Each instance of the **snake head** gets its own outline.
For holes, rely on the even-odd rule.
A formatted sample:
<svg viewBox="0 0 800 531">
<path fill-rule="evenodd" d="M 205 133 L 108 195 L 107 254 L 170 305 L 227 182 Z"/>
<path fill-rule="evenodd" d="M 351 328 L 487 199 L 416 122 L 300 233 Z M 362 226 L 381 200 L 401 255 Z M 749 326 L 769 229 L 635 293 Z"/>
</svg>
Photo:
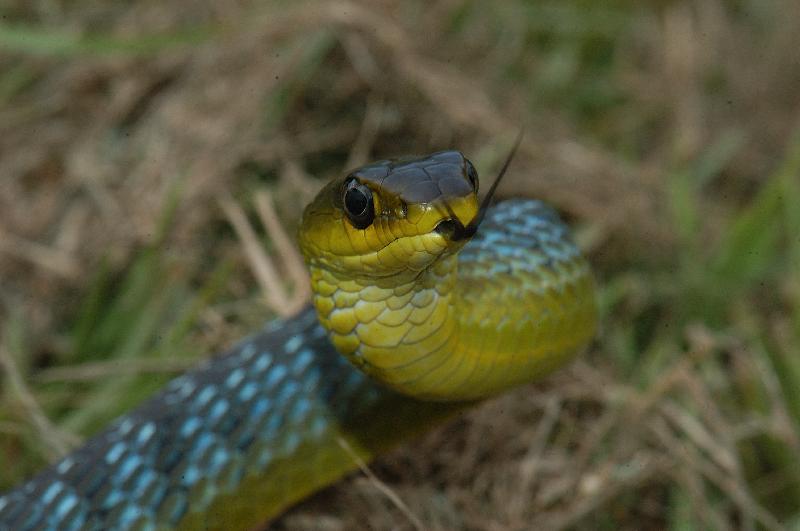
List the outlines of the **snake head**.
<svg viewBox="0 0 800 531">
<path fill-rule="evenodd" d="M 329 183 L 305 210 L 299 234 L 300 246 L 310 268 L 320 267 L 341 276 L 357 278 L 393 278 L 417 275 L 443 257 L 456 253 L 476 231 L 470 230 L 479 212 L 477 172 L 472 164 L 459 151 L 443 151 L 422 158 L 379 161 L 359 168 Z"/>
</svg>

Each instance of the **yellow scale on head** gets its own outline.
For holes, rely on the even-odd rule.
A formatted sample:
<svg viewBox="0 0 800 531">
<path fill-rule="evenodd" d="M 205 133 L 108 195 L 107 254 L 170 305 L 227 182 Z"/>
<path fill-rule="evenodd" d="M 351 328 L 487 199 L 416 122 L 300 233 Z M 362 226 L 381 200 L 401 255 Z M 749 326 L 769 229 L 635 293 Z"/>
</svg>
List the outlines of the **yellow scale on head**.
<svg viewBox="0 0 800 531">
<path fill-rule="evenodd" d="M 471 264 L 460 267 L 458 253 L 476 231 L 482 215 L 477 196 L 478 180 L 473 165 L 458 151 L 445 151 L 421 159 L 377 162 L 328 184 L 305 210 L 299 236 L 300 245 L 310 269 L 315 308 L 336 349 L 368 375 L 401 392 L 419 398 L 439 400 L 478 399 L 531 380 L 555 368 L 587 342 L 595 328 L 594 290 L 588 267 L 579 256 L 534 273 L 522 270 L 501 284 L 488 281 L 485 272 Z"/>
</svg>

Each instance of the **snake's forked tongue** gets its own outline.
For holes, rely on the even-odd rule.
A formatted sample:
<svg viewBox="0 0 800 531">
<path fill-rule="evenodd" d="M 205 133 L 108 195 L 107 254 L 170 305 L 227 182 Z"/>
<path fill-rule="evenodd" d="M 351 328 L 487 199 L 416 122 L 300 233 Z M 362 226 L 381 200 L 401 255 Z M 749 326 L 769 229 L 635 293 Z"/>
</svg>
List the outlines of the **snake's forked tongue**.
<svg viewBox="0 0 800 531">
<path fill-rule="evenodd" d="M 505 174 L 521 142 L 523 135 L 522 129 L 518 134 L 514 144 L 505 161 L 498 175 L 483 200 L 475 217 L 465 226 L 461 232 L 462 238 L 471 238 L 477 231 L 479 226 L 482 222 L 491 203 L 495 192 L 498 186 Z"/>
</svg>

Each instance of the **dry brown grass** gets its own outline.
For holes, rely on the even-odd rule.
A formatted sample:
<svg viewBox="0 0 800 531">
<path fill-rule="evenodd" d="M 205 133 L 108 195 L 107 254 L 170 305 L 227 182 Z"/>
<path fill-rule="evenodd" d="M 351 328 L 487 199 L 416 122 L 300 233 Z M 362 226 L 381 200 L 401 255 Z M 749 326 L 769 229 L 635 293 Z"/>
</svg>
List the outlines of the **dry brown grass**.
<svg viewBox="0 0 800 531">
<path fill-rule="evenodd" d="M 263 265 L 255 250 L 263 232 L 280 235 L 261 195 L 268 189 L 283 227 L 292 233 L 304 205 L 325 179 L 369 159 L 455 147 L 470 155 L 482 170 L 493 168 L 520 127 L 527 133 L 501 195 L 537 196 L 556 204 L 576 226 L 605 286 L 606 332 L 588 358 L 544 382 L 496 399 L 370 465 L 378 480 L 359 473 L 294 509 L 273 525 L 277 529 L 462 529 L 665 528 L 690 520 L 699 528 L 782 529 L 792 504 L 791 473 L 762 466 L 746 447 L 765 436 L 800 456 L 797 424 L 775 367 L 764 360 L 760 331 L 795 353 L 790 301 L 800 300 L 797 277 L 779 276 L 784 311 L 765 311 L 766 322 L 744 316 L 752 294 L 725 307 L 723 323 L 701 315 L 684 321 L 673 302 L 672 260 L 686 242 L 674 226 L 673 177 L 698 166 L 706 153 L 730 139 L 735 149 L 697 195 L 702 219 L 696 241 L 711 245 L 781 163 L 800 114 L 797 22 L 800 4 L 787 0 L 733 6 L 721 0 L 658 2 L 603 8 L 554 3 L 438 1 L 267 2 L 175 0 L 118 4 L 18 2 L 5 8 L 4 24 L 23 23 L 79 34 L 106 35 L 128 44 L 110 52 L 101 45 L 54 44 L 43 53 L 30 43 L 0 49 L 0 317 L 8 357 L 0 423 L 2 461 L 25 458 L 5 484 L 40 466 L 65 443 L 58 430 L 89 429 L 91 420 L 65 420 L 65 409 L 94 400 L 92 384 L 116 373 L 175 372 L 187 361 L 104 359 L 102 351 L 80 358 L 71 349 L 73 319 L 105 267 L 119 285 L 146 247 L 154 246 L 190 290 L 202 290 L 221 263 L 234 270 L 197 313 L 185 342 L 200 357 L 228 344 L 272 311 L 305 296 L 274 280 L 298 273 L 296 262 Z M 658 351 L 651 370 L 629 370 L 623 359 L 625 328 L 657 338 L 641 347 Z M 635 321 L 652 309 L 660 326 L 674 326 L 669 340 Z M 166 43 L 146 52 L 134 44 L 152 34 L 167 35 Z M 247 267 L 253 262 L 273 299 L 264 302 Z M 749 393 L 759 400 L 736 404 L 719 397 Z M 279 235 L 269 247 L 273 255 L 289 256 Z M 175 194 L 179 198 L 165 233 L 163 221 Z M 236 226 L 252 258 L 248 261 L 230 223 Z M 770 492 L 780 492 L 781 502 L 769 504 Z M 87 382 L 69 399 L 75 381 Z M 183 42 L 187 27 L 198 34 Z"/>
</svg>

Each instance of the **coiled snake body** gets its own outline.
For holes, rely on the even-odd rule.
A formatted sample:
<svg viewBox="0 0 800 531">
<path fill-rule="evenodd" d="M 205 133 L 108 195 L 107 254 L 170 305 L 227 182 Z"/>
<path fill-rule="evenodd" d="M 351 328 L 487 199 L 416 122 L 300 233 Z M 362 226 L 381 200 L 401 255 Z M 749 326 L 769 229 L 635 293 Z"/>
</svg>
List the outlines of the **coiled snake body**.
<svg viewBox="0 0 800 531">
<path fill-rule="evenodd" d="M 304 496 L 355 468 L 354 453 L 367 460 L 464 407 L 465 403 L 537 378 L 560 366 L 592 337 L 595 327 L 594 291 L 589 269 L 556 213 L 539 201 L 511 199 L 485 211 L 477 202 L 477 176 L 471 164 L 459 153 L 450 150 L 419 159 L 379 162 L 362 168 L 327 185 L 305 212 L 299 240 L 311 272 L 315 307 L 288 321 L 272 324 L 220 356 L 172 381 L 164 390 L 46 470 L 0 498 L 0 529 L 247 529 L 259 524 Z"/>
</svg>

